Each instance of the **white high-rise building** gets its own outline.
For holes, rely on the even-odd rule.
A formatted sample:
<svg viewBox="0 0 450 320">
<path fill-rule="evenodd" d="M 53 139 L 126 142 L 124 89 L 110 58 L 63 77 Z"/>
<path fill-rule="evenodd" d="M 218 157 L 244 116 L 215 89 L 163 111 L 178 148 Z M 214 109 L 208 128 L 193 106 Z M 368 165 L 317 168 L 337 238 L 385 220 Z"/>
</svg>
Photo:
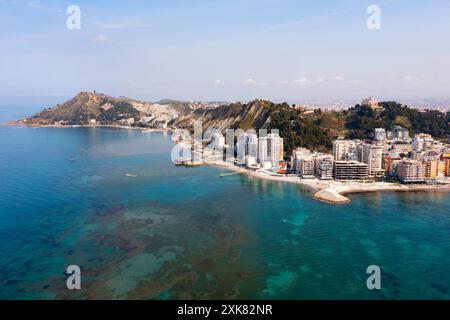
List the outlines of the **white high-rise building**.
<svg viewBox="0 0 450 320">
<path fill-rule="evenodd" d="M 248 134 L 247 139 L 247 155 L 251 156 L 252 157 L 257 158 L 258 142 L 258 138 L 256 134 L 250 133 L 252 134 Z"/>
<path fill-rule="evenodd" d="M 283 139 L 277 134 L 269 134 L 268 137 L 269 144 L 268 145 L 268 150 L 269 160 L 274 163 L 285 160 L 284 159 L 284 146 Z"/>
<path fill-rule="evenodd" d="M 348 160 L 349 154 L 356 154 L 356 145 L 355 141 L 351 140 L 337 140 L 333 141 L 333 156 L 335 161 Z"/>
<path fill-rule="evenodd" d="M 277 134 L 268 134 L 267 137 L 260 137 L 258 140 L 258 159 L 260 163 L 265 163 L 263 162 L 269 161 L 273 163 L 276 163 L 284 159 L 284 153 L 283 149 L 284 149 L 283 139 Z"/>
<path fill-rule="evenodd" d="M 362 151 L 361 158 L 362 162 L 366 163 L 368 167 L 368 171 L 370 176 L 379 176 L 383 174 L 382 160 L 383 154 L 383 147 L 379 145 L 369 144 L 364 144 L 362 147 Z"/>
<path fill-rule="evenodd" d="M 258 162 L 260 163 L 264 163 L 268 161 L 268 137 L 266 136 L 264 137 L 260 137 L 258 140 Z"/>
<path fill-rule="evenodd" d="M 239 135 L 236 147 L 237 149 L 237 155 L 238 161 L 241 165 L 245 163 L 245 158 L 246 156 L 250 156 L 256 158 L 257 156 L 258 142 L 258 138 L 256 134 L 252 133 L 243 133 Z"/>
<path fill-rule="evenodd" d="M 212 136 L 211 134 L 211 139 L 213 142 L 214 146 L 221 148 L 223 148 L 225 145 L 225 137 L 219 132 L 213 132 Z"/>
</svg>

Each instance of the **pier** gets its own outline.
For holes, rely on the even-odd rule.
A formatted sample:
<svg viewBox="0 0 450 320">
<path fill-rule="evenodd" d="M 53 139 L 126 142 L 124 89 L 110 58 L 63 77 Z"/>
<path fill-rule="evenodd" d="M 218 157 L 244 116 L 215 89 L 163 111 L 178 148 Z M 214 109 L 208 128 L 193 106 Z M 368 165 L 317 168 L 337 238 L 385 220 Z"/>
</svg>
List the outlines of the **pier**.
<svg viewBox="0 0 450 320">
<path fill-rule="evenodd" d="M 223 173 L 219 175 L 220 177 L 221 178 L 233 175 L 236 175 L 246 173 L 244 172 L 233 172 L 231 173 Z"/>
</svg>

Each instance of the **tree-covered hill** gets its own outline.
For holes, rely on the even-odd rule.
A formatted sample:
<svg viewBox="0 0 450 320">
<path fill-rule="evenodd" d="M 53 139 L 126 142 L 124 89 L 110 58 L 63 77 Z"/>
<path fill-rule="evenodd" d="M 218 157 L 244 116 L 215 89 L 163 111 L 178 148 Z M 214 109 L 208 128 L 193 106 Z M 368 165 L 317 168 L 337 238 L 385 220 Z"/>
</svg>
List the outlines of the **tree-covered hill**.
<svg viewBox="0 0 450 320">
<path fill-rule="evenodd" d="M 410 130 L 411 136 L 415 133 L 428 133 L 437 138 L 449 141 L 450 133 L 450 113 L 429 110 L 421 111 L 403 106 L 395 102 L 381 102 L 376 110 L 369 107 L 359 105 L 344 111 L 324 111 L 317 109 L 312 112 L 307 112 L 303 109 L 294 108 L 286 103 L 275 103 L 265 100 L 257 99 L 244 104 L 239 102 L 228 104 L 224 104 L 215 108 L 201 108 L 193 110 L 183 102 L 172 102 L 168 101 L 166 105 L 155 107 L 152 104 L 126 98 L 116 98 L 94 92 L 82 92 L 69 101 L 38 113 L 29 118 L 18 121 L 15 123 L 30 125 L 47 125 L 51 124 L 72 125 L 89 124 L 93 118 L 97 124 L 118 124 L 122 119 L 134 118 L 136 122 L 141 118 L 150 114 L 155 117 L 168 110 L 174 110 L 178 116 L 172 119 L 170 123 L 174 127 L 193 130 L 194 121 L 201 121 L 204 129 L 216 129 L 223 132 L 227 129 L 278 129 L 282 138 L 284 138 L 285 151 L 288 155 L 295 147 L 305 147 L 310 149 L 323 151 L 331 149 L 333 139 L 340 137 L 366 139 L 372 136 L 376 127 L 384 128 L 388 130 L 397 124 Z"/>
<path fill-rule="evenodd" d="M 416 109 L 412 109 L 395 102 L 382 102 L 379 104 L 383 109 L 376 111 L 368 107 L 358 105 L 346 111 L 347 116 L 346 125 L 349 138 L 366 138 L 378 127 L 390 129 L 397 124 L 410 130 L 411 135 L 415 133 L 426 133 L 430 134 L 434 137 L 442 139 L 449 139 L 450 135 L 450 113 L 443 113 L 439 111 L 433 110 L 420 111 Z"/>
</svg>

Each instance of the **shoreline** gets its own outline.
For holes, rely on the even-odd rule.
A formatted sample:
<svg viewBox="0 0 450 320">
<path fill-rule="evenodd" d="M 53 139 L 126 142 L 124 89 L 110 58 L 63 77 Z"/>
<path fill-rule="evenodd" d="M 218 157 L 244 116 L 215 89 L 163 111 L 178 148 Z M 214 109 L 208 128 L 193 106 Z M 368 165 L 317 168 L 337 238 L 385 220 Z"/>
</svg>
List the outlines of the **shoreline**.
<svg viewBox="0 0 450 320">
<path fill-rule="evenodd" d="M 258 170 L 255 171 L 222 161 L 207 161 L 203 164 L 247 175 L 246 176 L 272 181 L 297 184 L 308 187 L 313 191 L 312 198 L 319 201 L 335 205 L 339 205 L 351 203 L 351 199 L 347 195 L 383 192 L 446 192 L 450 191 L 450 179 L 447 184 L 435 185 L 405 185 L 397 183 L 387 182 L 370 182 L 368 183 L 356 181 L 352 181 L 320 180 L 316 178 L 310 179 L 303 179 L 299 177 L 293 177 L 272 175 Z M 16 126 L 21 126 L 33 128 L 55 128 L 59 129 L 70 128 L 93 128 L 100 127 L 130 130 L 137 130 L 143 132 L 170 132 L 174 129 L 143 128 L 113 125 L 29 125 L 22 123 L 8 122 L 1 125 Z"/>
<path fill-rule="evenodd" d="M 146 132 L 169 132 L 173 130 L 171 129 L 146 128 L 140 127 L 133 127 L 117 125 L 103 125 L 99 124 L 87 125 L 34 125 L 16 122 L 16 121 L 1 123 L 0 125 L 7 126 L 15 126 L 33 128 L 54 128 L 58 129 L 75 128 L 98 128 L 96 127 L 105 128 L 110 128 L 128 130 L 134 130 Z"/>
<path fill-rule="evenodd" d="M 351 199 L 347 195 L 356 194 L 360 194 L 386 192 L 446 192 L 450 191 L 450 183 L 438 185 L 403 185 L 398 183 L 386 182 L 373 182 L 367 183 L 355 181 L 342 182 L 333 180 L 303 179 L 299 177 L 275 176 L 259 171 L 253 171 L 226 163 L 210 162 L 205 165 L 208 165 L 244 174 L 248 176 L 266 180 L 297 184 L 308 187 L 313 191 L 312 198 L 319 201 L 336 205 L 341 205 L 351 203 Z"/>
</svg>

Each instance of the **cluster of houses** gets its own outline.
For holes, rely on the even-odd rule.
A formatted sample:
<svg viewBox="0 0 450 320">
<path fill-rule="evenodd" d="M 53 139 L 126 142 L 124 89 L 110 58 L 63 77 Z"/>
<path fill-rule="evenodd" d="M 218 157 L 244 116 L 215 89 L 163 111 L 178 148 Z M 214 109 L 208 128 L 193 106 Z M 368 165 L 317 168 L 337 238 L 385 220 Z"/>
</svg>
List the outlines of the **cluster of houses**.
<svg viewBox="0 0 450 320">
<path fill-rule="evenodd" d="M 381 180 L 398 181 L 402 183 L 437 183 L 441 180 L 450 177 L 450 146 L 434 139 L 431 135 L 420 133 L 410 137 L 410 131 L 400 126 L 394 126 L 390 131 L 380 127 L 375 129 L 369 140 L 356 140 L 340 139 L 333 141 L 332 154 L 311 151 L 305 148 L 298 148 L 293 151 L 290 159 L 284 159 L 284 145 L 283 140 L 277 132 L 258 137 L 256 133 L 242 132 L 237 135 L 237 141 L 227 145 L 226 140 L 221 133 L 215 131 L 207 141 L 212 142 L 213 148 L 202 148 L 197 152 L 194 145 L 192 162 L 200 164 L 206 161 L 224 161 L 253 170 L 265 170 L 274 175 L 294 175 L 306 179 L 317 178 L 323 180 Z M 368 106 L 375 110 L 380 108 L 376 99 L 371 97 L 362 101 L 362 105 Z"/>
<path fill-rule="evenodd" d="M 294 150 L 291 159 L 291 168 L 303 178 L 317 177 L 321 179 L 350 180 L 374 180 L 387 179 L 392 180 L 396 179 L 403 183 L 418 183 L 433 182 L 445 177 L 450 177 L 450 146 L 436 140 L 428 134 L 417 134 L 410 138 L 408 129 L 397 126 L 390 131 L 380 128 L 375 129 L 373 141 L 369 141 L 340 139 L 333 142 L 333 150 L 331 155 L 315 152 L 302 148 Z"/>
<path fill-rule="evenodd" d="M 217 149 L 203 149 L 203 156 L 207 160 L 221 161 L 225 158 L 222 149 L 231 151 L 232 157 L 226 159 L 237 165 L 253 170 L 263 169 L 269 171 L 273 174 L 282 174 L 297 175 L 305 179 L 317 178 L 323 180 L 397 180 L 403 183 L 432 183 L 437 181 L 441 178 L 450 177 L 450 149 L 448 145 L 434 139 L 428 134 L 416 134 L 411 138 L 408 130 L 397 125 L 388 132 L 383 128 L 375 129 L 372 140 L 354 140 L 338 139 L 333 142 L 333 149 L 331 154 L 312 151 L 305 148 L 296 148 L 288 161 L 283 156 L 283 140 L 276 132 L 260 137 L 252 133 L 243 133 L 238 136 L 235 148 L 227 148 L 224 137 L 218 132 L 210 139 L 216 141 Z"/>
</svg>

